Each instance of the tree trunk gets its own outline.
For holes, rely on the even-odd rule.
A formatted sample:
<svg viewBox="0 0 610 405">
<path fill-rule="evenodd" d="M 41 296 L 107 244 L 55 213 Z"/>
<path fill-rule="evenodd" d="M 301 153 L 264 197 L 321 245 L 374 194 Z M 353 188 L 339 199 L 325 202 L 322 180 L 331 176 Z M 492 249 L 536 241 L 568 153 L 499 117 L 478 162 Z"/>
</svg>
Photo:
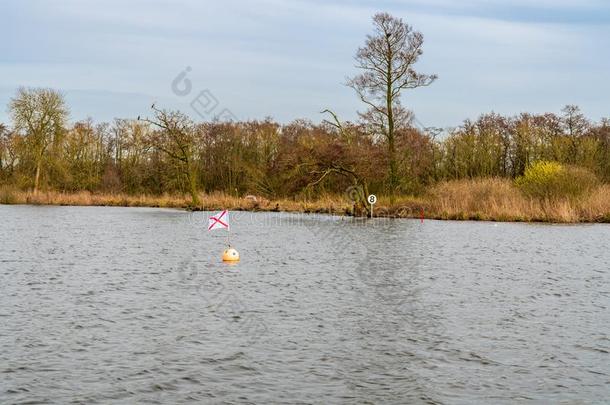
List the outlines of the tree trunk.
<svg viewBox="0 0 610 405">
<path fill-rule="evenodd" d="M 396 190 L 398 185 L 396 156 L 394 126 L 393 107 L 393 103 L 391 79 L 391 68 L 388 68 L 388 72 L 387 79 L 388 81 L 386 97 L 386 103 L 388 123 L 387 135 L 388 145 L 389 173 L 389 184 L 391 201 L 393 203 Z"/>
<path fill-rule="evenodd" d="M 395 194 L 398 184 L 397 165 L 396 158 L 395 141 L 394 134 L 393 125 L 390 125 L 388 132 L 392 134 L 388 136 L 388 147 L 389 169 L 390 169 L 389 176 L 390 195 L 392 199 Z"/>
<path fill-rule="evenodd" d="M 193 207 L 200 207 L 200 202 L 197 190 L 196 183 L 196 175 L 195 171 L 191 166 L 190 162 L 186 162 L 186 172 L 189 190 L 192 199 L 191 203 Z"/>
<path fill-rule="evenodd" d="M 35 195 L 38 191 L 40 174 L 41 170 L 42 160 L 40 157 L 37 162 L 35 175 L 34 186 L 34 193 Z"/>
<path fill-rule="evenodd" d="M 394 100 L 393 96 L 392 65 L 390 61 L 387 66 L 386 79 L 386 103 L 388 123 L 387 134 L 388 146 L 389 172 L 390 199 L 393 204 L 395 194 L 398 184 L 396 154 L 395 147 L 394 124 L 393 108 Z M 387 52 L 387 60 L 392 61 L 393 57 L 393 54 L 390 42 L 390 37 L 386 34 Z"/>
</svg>

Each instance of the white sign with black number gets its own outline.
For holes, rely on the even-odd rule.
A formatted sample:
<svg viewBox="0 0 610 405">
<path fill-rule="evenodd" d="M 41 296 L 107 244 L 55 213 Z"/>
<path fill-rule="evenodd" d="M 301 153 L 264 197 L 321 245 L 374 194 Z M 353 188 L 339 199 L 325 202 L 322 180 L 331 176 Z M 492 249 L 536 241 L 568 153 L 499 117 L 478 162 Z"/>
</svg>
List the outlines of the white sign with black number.
<svg viewBox="0 0 610 405">
<path fill-rule="evenodd" d="M 377 198 L 376 195 L 372 194 L 368 196 L 367 200 L 371 206 L 371 208 L 370 213 L 372 219 L 373 217 L 373 207 L 376 202 L 377 202 Z"/>
</svg>

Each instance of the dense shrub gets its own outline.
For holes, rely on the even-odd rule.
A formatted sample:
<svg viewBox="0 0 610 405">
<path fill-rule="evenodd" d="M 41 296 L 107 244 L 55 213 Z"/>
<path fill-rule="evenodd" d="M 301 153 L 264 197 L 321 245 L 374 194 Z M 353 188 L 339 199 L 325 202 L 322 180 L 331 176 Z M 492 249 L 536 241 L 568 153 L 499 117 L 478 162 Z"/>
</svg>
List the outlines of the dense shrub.
<svg viewBox="0 0 610 405">
<path fill-rule="evenodd" d="M 595 174 L 581 167 L 561 165 L 559 162 L 539 161 L 528 167 L 523 176 L 517 178 L 516 183 L 520 190 L 526 195 L 532 197 L 551 200 L 562 199 L 576 199 L 593 190 L 599 186 L 599 181 Z"/>
</svg>

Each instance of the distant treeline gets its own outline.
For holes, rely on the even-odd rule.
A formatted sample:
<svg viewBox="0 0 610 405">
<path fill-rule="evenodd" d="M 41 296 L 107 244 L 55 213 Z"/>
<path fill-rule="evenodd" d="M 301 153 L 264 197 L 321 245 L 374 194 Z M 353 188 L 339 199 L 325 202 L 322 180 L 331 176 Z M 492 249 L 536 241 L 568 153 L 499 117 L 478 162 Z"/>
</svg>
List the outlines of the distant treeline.
<svg viewBox="0 0 610 405">
<path fill-rule="evenodd" d="M 21 90 L 8 106 L 14 121 L 0 127 L 0 184 L 24 189 L 48 189 L 71 192 L 80 190 L 154 194 L 184 192 L 192 193 L 221 191 L 235 195 L 254 194 L 274 198 L 302 195 L 313 196 L 323 193 L 343 193 L 351 184 L 362 183 L 372 192 L 391 194 L 418 194 L 431 184 L 445 180 L 484 177 L 516 178 L 533 162 L 544 160 L 584 167 L 606 181 L 610 180 L 610 120 L 592 123 L 574 106 L 565 107 L 560 114 L 502 116 L 494 113 L 483 115 L 475 121 L 466 121 L 458 128 L 443 132 L 406 125 L 396 129 L 395 142 L 397 162 L 398 188 L 389 190 L 386 138 L 373 135 L 366 125 L 328 121 L 317 124 L 300 120 L 283 125 L 271 120 L 243 122 L 215 122 L 195 123 L 182 113 L 153 109 L 150 119 L 118 119 L 111 123 L 94 123 L 91 119 L 67 125 L 68 113 L 61 94 L 50 90 Z"/>
</svg>

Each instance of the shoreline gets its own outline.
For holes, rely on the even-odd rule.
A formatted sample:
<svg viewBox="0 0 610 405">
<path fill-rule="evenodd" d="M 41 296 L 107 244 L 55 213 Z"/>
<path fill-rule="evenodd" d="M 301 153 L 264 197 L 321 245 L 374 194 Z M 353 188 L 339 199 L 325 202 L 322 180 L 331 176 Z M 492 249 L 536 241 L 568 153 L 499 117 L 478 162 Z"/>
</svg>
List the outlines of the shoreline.
<svg viewBox="0 0 610 405">
<path fill-rule="evenodd" d="M 373 211 L 375 218 L 420 219 L 423 211 L 423 218 L 429 220 L 477 221 L 520 223 L 581 224 L 610 223 L 610 209 L 603 210 L 590 204 L 561 201 L 554 202 L 546 201 L 524 200 L 519 208 L 508 196 L 494 196 L 494 198 L 479 198 L 475 195 L 470 195 L 470 200 L 453 195 L 431 194 L 423 197 L 400 196 L 395 198 L 394 204 L 385 204 L 381 202 L 390 198 L 380 198 Z M 210 194 L 201 194 L 202 205 L 195 207 L 190 206 L 190 195 L 135 195 L 85 192 L 67 193 L 51 191 L 41 191 L 36 194 L 12 189 L 0 188 L 0 205 L 88 206 L 169 208 L 196 211 L 214 211 L 226 209 L 234 211 L 259 212 L 278 212 L 312 214 L 325 214 L 352 217 L 361 217 L 365 215 L 353 215 L 351 202 L 342 196 L 326 196 L 313 200 L 283 199 L 271 200 L 261 197 L 236 197 L 220 193 Z M 605 189 L 603 195 L 595 198 L 605 200 L 609 191 Z"/>
</svg>

